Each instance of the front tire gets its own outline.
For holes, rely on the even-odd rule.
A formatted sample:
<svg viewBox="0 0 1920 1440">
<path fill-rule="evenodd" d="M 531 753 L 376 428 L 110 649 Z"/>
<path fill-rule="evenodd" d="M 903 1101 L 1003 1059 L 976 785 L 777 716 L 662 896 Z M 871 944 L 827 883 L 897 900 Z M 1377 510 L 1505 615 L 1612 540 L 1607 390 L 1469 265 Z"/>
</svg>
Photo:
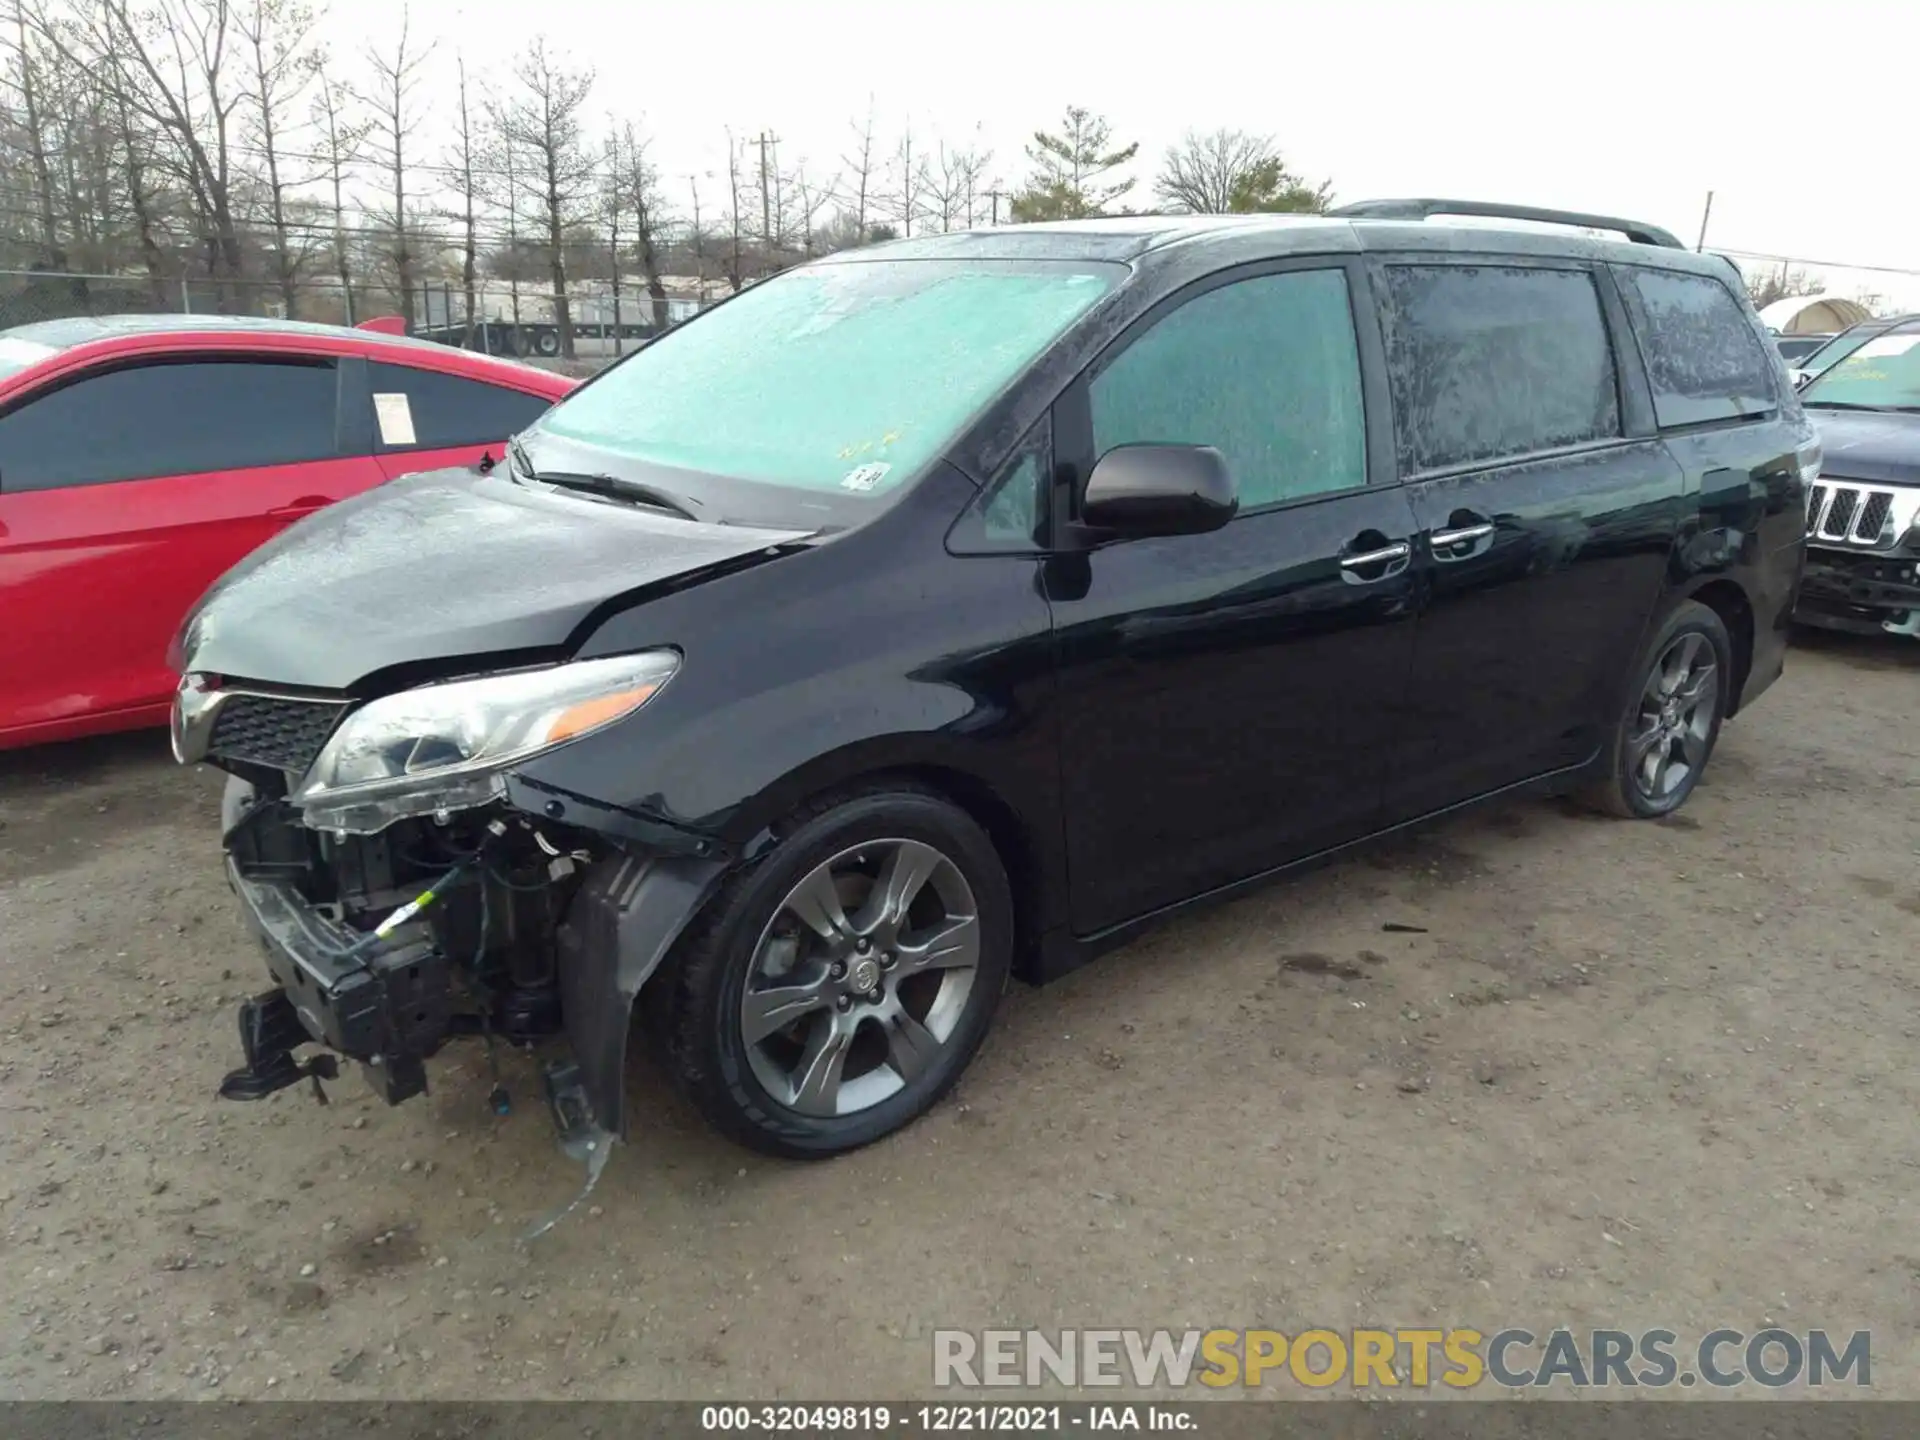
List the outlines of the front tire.
<svg viewBox="0 0 1920 1440">
<path fill-rule="evenodd" d="M 1732 646 L 1723 620 L 1709 607 L 1689 600 L 1676 607 L 1653 637 L 1636 666 L 1631 691 L 1611 738 L 1607 774 L 1583 794 L 1598 809 L 1625 818 L 1657 818 L 1678 811 L 1697 786 L 1714 748 L 1732 694 Z"/>
<path fill-rule="evenodd" d="M 925 790 L 891 786 L 813 805 L 792 819 L 775 850 L 729 881 L 679 947 L 669 981 L 668 1060 L 677 1081 L 714 1128 L 749 1148 L 786 1158 L 823 1158 L 867 1145 L 918 1118 L 951 1088 L 984 1039 L 1011 968 L 1012 908 L 1006 876 L 989 838 L 965 812 Z"/>
</svg>

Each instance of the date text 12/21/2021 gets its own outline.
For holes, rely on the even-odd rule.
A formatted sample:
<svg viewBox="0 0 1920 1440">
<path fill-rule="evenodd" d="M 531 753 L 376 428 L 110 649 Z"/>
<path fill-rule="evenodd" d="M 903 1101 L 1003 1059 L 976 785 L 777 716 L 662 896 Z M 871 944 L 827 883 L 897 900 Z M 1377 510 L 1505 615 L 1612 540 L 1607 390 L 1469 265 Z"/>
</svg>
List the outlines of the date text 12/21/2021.
<svg viewBox="0 0 1920 1440">
<path fill-rule="evenodd" d="M 904 1406 L 869 1404 L 815 1405 L 800 1404 L 703 1406 L 700 1429 L 711 1432 L 882 1432 L 894 1430 L 928 1433 L 1107 1431 L 1191 1431 L 1197 1428 L 1197 1418 L 1190 1408 L 1144 1404 L 1025 1405 L 948 1403 Z"/>
</svg>

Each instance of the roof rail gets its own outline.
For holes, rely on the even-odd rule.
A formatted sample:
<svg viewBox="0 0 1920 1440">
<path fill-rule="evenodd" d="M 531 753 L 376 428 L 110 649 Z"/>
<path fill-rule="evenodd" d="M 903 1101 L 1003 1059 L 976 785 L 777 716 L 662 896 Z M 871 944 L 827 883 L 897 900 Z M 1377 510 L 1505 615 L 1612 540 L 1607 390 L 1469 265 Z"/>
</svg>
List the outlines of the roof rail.
<svg viewBox="0 0 1920 1440">
<path fill-rule="evenodd" d="M 1520 220 L 1601 229 L 1622 234 L 1634 243 L 1681 249 L 1686 248 L 1674 234 L 1659 227 L 1615 217 L 1527 206 L 1444 199 L 1424 198 L 1362 201 L 1337 207 L 1327 212 L 1330 216 L 1351 219 L 1397 220 L 1425 220 L 1435 216 L 1465 216 Z"/>
</svg>

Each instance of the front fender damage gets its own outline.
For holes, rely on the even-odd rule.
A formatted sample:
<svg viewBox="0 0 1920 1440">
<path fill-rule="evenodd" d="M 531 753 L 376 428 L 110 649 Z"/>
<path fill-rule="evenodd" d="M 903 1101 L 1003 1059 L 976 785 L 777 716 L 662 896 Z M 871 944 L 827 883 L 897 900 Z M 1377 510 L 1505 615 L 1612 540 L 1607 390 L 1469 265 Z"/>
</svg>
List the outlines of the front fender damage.
<svg viewBox="0 0 1920 1440">
<path fill-rule="evenodd" d="M 625 1054 L 638 996 L 727 868 L 724 860 L 679 856 L 624 855 L 601 863 L 583 880 L 555 937 L 565 1033 L 573 1059 L 546 1070 L 546 1090 L 563 1150 L 586 1167 L 586 1182 L 571 1200 L 542 1217 L 525 1234 L 528 1241 L 537 1238 L 586 1201 L 604 1172 L 615 1138 L 626 1138 Z"/>
<path fill-rule="evenodd" d="M 692 856 L 623 855 L 603 862 L 584 877 L 556 937 L 562 1008 L 587 1120 L 608 1136 L 625 1137 L 624 1077 L 626 1044 L 638 995 L 717 885 L 729 862 L 723 859 Z"/>
</svg>

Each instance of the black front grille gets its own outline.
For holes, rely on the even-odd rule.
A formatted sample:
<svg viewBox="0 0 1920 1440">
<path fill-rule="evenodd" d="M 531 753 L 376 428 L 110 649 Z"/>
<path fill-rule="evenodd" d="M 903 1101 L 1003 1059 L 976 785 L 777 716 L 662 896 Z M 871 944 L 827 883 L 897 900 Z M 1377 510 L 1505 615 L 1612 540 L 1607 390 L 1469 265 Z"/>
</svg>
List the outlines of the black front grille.
<svg viewBox="0 0 1920 1440">
<path fill-rule="evenodd" d="M 1878 543 L 1892 506 L 1892 496 L 1885 492 L 1869 492 L 1867 501 L 1860 519 L 1856 523 L 1854 533 L 1856 539 L 1866 543 Z"/>
<path fill-rule="evenodd" d="M 285 771 L 304 772 L 313 761 L 346 708 L 340 703 L 267 697 L 241 693 L 229 696 L 220 706 L 207 749 L 216 758 L 264 765 Z"/>
<path fill-rule="evenodd" d="M 1822 528 L 1822 534 L 1838 538 L 1846 538 L 1850 531 L 1852 522 L 1860 497 L 1860 491 L 1851 488 L 1839 487 L 1835 491 L 1825 523 Z"/>
</svg>

